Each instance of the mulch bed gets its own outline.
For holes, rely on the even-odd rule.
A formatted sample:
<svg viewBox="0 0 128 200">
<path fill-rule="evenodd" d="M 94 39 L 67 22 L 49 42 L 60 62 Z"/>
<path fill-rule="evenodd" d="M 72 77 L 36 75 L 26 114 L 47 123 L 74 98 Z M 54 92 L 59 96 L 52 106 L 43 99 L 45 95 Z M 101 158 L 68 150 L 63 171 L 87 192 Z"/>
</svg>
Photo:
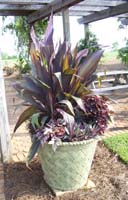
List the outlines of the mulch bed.
<svg viewBox="0 0 128 200">
<path fill-rule="evenodd" d="M 5 190 L 6 200 L 39 200 L 37 199 L 44 200 L 128 200 L 128 166 L 124 165 L 120 160 L 118 160 L 117 156 L 113 154 L 100 142 L 97 148 L 91 171 L 89 178 L 96 184 L 96 188 L 90 189 L 85 189 L 79 190 L 75 192 L 58 197 L 54 197 L 50 190 L 43 180 L 41 167 L 37 159 L 34 160 L 31 165 L 31 170 L 26 167 L 25 163 L 20 162 L 16 163 L 9 164 L 4 166 L 5 178 Z"/>
</svg>

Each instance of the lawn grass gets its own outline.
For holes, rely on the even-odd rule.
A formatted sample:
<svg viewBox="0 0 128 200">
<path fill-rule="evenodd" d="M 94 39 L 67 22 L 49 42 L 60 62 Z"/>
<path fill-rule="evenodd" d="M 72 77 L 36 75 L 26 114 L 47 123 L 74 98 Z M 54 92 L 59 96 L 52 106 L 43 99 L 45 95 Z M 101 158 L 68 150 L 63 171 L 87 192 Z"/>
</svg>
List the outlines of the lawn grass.
<svg viewBox="0 0 128 200">
<path fill-rule="evenodd" d="M 127 164 L 128 164 L 128 132 L 126 132 L 124 133 L 110 137 L 103 140 L 104 143 L 108 148 L 109 149 L 113 152 L 117 154 L 122 161 Z"/>
<path fill-rule="evenodd" d="M 5 59 L 7 60 L 2 60 L 3 67 L 4 66 L 9 66 L 15 64 L 17 61 L 17 59 Z"/>
<path fill-rule="evenodd" d="M 109 60 L 114 60 L 112 59 L 117 60 L 118 58 L 118 52 L 116 51 L 107 51 L 106 53 L 105 51 L 101 60 L 101 62 L 105 63 L 111 61 Z"/>
</svg>

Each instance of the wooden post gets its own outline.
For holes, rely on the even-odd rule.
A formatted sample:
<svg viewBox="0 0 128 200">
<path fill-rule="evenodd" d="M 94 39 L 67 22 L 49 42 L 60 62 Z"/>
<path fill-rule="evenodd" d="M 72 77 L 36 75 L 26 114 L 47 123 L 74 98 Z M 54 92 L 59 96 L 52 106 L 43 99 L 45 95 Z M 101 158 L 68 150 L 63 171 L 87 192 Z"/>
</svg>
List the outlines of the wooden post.
<svg viewBox="0 0 128 200">
<path fill-rule="evenodd" d="M 89 33 L 88 35 L 89 29 L 89 24 L 84 24 L 84 29 L 85 39 L 89 39 L 88 36 L 89 38 Z"/>
<path fill-rule="evenodd" d="M 11 145 L 10 132 L 8 119 L 7 108 L 5 94 L 5 89 L 3 73 L 1 61 L 1 54 L 0 57 L 0 144 L 1 150 L 0 148 L 2 160 L 3 162 L 7 162 L 11 161 Z"/>
<path fill-rule="evenodd" d="M 70 42 L 70 27 L 69 14 L 69 10 L 67 9 L 62 11 L 63 25 L 63 30 L 64 38 L 68 45 Z"/>
</svg>

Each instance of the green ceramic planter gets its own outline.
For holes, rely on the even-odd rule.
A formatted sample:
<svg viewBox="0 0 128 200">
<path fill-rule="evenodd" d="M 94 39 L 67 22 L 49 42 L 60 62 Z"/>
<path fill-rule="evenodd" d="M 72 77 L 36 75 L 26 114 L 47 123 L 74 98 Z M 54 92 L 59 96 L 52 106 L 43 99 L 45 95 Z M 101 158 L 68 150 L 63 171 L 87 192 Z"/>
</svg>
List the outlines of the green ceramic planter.
<svg viewBox="0 0 128 200">
<path fill-rule="evenodd" d="M 66 191 L 79 189 L 87 183 L 88 176 L 90 171 L 92 162 L 94 155 L 98 139 L 92 139 L 90 140 L 78 142 L 62 143 L 62 145 L 59 145 L 56 151 L 54 152 L 51 144 L 45 144 L 43 148 L 40 146 L 38 153 L 41 163 L 44 174 L 44 178 L 48 185 L 54 190 Z"/>
</svg>

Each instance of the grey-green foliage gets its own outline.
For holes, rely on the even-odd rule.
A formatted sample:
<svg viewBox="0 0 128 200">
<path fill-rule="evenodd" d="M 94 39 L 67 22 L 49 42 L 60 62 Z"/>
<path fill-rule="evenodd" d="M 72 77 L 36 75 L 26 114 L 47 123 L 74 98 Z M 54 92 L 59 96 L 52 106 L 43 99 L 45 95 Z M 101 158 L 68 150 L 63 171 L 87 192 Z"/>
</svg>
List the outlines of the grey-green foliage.
<svg viewBox="0 0 128 200">
<path fill-rule="evenodd" d="M 30 25 L 28 24 L 27 17 L 25 16 L 18 16 L 14 17 L 14 20 L 8 20 L 8 17 L 3 17 L 3 33 L 9 30 L 11 33 L 15 35 L 17 39 L 17 44 L 18 56 L 19 64 L 21 59 L 28 63 L 29 63 L 29 39 Z M 46 28 L 47 24 L 47 20 L 41 20 L 37 22 L 34 25 L 35 30 L 39 38 L 43 34 Z"/>
</svg>

